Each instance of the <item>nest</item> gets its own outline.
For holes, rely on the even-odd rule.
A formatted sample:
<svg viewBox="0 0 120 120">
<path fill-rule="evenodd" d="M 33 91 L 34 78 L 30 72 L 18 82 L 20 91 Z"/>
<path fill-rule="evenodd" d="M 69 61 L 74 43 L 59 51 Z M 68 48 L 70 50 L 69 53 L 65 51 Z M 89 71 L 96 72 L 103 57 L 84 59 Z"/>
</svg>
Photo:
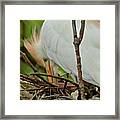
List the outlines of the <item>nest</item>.
<svg viewBox="0 0 120 120">
<path fill-rule="evenodd" d="M 50 83 L 47 80 L 43 79 L 40 77 L 38 77 L 42 75 L 40 74 L 33 74 L 28 76 L 28 75 L 21 74 L 20 77 L 20 99 L 23 100 L 73 100 L 78 99 L 78 88 L 79 90 L 78 84 L 74 83 L 70 81 L 66 81 L 66 78 L 60 77 L 56 78 L 58 82 L 56 83 L 58 84 Z M 100 98 L 100 94 L 99 91 L 100 91 L 99 87 L 97 87 L 89 83 L 85 82 L 84 81 L 85 87 L 85 99 L 89 100 L 90 99 L 98 99 Z"/>
</svg>

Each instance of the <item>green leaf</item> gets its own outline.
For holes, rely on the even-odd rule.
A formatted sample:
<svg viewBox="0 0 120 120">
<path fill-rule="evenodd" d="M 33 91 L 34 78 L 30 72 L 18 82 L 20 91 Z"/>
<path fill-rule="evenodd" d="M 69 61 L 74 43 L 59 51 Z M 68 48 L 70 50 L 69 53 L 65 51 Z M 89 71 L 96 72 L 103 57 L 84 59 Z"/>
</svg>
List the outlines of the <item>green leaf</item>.
<svg viewBox="0 0 120 120">
<path fill-rule="evenodd" d="M 58 69 L 57 70 L 59 75 L 66 78 L 70 80 L 73 81 L 75 81 L 75 79 L 69 74 L 68 78 L 67 78 L 67 74 L 68 74 L 64 69 L 59 66 L 58 65 Z"/>
</svg>

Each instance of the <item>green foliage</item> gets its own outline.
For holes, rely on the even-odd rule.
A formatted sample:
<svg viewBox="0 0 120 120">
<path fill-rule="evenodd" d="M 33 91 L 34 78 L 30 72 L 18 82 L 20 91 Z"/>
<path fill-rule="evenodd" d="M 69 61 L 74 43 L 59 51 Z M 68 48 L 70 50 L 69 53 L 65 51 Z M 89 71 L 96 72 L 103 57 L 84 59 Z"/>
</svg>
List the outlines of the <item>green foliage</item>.
<svg viewBox="0 0 120 120">
<path fill-rule="evenodd" d="M 20 71 L 22 74 L 26 74 L 29 75 L 33 73 L 34 72 L 32 68 L 26 63 L 21 60 L 20 63 Z"/>
<path fill-rule="evenodd" d="M 20 39 L 25 40 L 23 39 L 30 38 L 31 37 L 33 28 L 36 27 L 38 27 L 36 28 L 40 30 L 44 21 L 45 20 L 20 20 Z"/>
<path fill-rule="evenodd" d="M 63 69 L 59 66 L 58 67 L 58 74 L 63 77 L 67 78 L 72 81 L 75 81 L 73 77 L 72 79 L 72 76 L 70 74 L 67 76 L 68 73 Z"/>
<path fill-rule="evenodd" d="M 41 28 L 44 21 L 45 20 L 20 20 L 20 50 L 26 54 L 31 61 L 32 62 L 34 63 L 34 61 L 31 56 L 25 48 L 24 45 L 24 40 L 30 38 L 32 36 L 33 28 L 34 30 L 35 26 L 38 31 L 39 32 Z M 21 60 L 20 67 L 20 72 L 23 74 L 28 74 L 29 76 L 29 74 L 33 73 L 33 70 L 28 64 Z"/>
</svg>

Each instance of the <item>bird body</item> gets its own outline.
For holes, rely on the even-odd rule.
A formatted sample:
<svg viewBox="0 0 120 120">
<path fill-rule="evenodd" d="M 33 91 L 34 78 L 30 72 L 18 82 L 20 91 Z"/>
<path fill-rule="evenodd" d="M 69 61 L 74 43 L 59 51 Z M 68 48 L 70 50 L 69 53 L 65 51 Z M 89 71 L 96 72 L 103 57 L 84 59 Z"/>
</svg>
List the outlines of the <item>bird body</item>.
<svg viewBox="0 0 120 120">
<path fill-rule="evenodd" d="M 48 59 L 52 61 L 58 65 L 62 68 L 68 73 L 70 73 L 73 75 L 77 76 L 77 64 L 76 60 L 75 51 L 73 43 L 74 40 L 72 28 L 72 21 L 54 20 L 49 20 L 44 22 L 40 32 L 40 37 L 38 41 L 36 43 L 34 48 L 37 54 L 39 54 L 44 59 Z M 83 75 L 83 79 L 88 82 L 98 86 L 100 85 L 100 34 L 99 21 L 88 21 L 90 20 L 86 21 L 86 24 L 84 36 L 82 42 L 80 46 L 81 60 Z M 77 21 L 77 31 L 80 30 L 80 21 Z"/>
</svg>

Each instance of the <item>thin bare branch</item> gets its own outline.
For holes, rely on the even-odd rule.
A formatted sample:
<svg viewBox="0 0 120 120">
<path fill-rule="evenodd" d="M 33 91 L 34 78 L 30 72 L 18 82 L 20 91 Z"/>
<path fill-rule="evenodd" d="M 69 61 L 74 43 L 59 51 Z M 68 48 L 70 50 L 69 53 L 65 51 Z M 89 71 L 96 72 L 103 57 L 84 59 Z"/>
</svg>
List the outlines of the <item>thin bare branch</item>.
<svg viewBox="0 0 120 120">
<path fill-rule="evenodd" d="M 75 39 L 77 37 L 77 33 L 75 20 L 72 20 L 73 33 Z"/>
<path fill-rule="evenodd" d="M 29 64 L 34 71 L 35 73 L 37 70 L 31 62 L 26 55 L 26 54 L 21 51 L 20 50 L 20 55 L 24 60 L 25 62 Z"/>
<path fill-rule="evenodd" d="M 47 76 L 59 79 L 69 82 L 76 86 L 78 86 L 78 84 L 68 79 L 61 77 L 57 76 L 49 75 L 42 73 L 34 73 L 30 75 L 37 75 L 39 77 L 38 75 L 45 76 Z"/>
<path fill-rule="evenodd" d="M 82 41 L 84 33 L 85 25 L 85 20 L 81 20 L 81 28 L 79 33 L 79 37 L 80 41 Z"/>
<path fill-rule="evenodd" d="M 79 81 L 78 80 L 79 88 L 81 89 L 78 89 L 79 93 L 78 99 L 85 99 L 84 90 L 85 92 L 84 88 L 84 84 L 82 76 L 82 72 L 81 65 L 82 67 L 81 62 L 81 60 L 79 47 L 81 43 L 83 37 L 85 24 L 85 20 L 82 20 L 81 22 L 81 26 L 80 30 L 79 37 L 77 37 L 76 24 L 75 20 L 72 20 L 73 33 L 74 37 L 74 42 L 73 42 L 75 49 L 77 64 L 78 75 Z"/>
</svg>

